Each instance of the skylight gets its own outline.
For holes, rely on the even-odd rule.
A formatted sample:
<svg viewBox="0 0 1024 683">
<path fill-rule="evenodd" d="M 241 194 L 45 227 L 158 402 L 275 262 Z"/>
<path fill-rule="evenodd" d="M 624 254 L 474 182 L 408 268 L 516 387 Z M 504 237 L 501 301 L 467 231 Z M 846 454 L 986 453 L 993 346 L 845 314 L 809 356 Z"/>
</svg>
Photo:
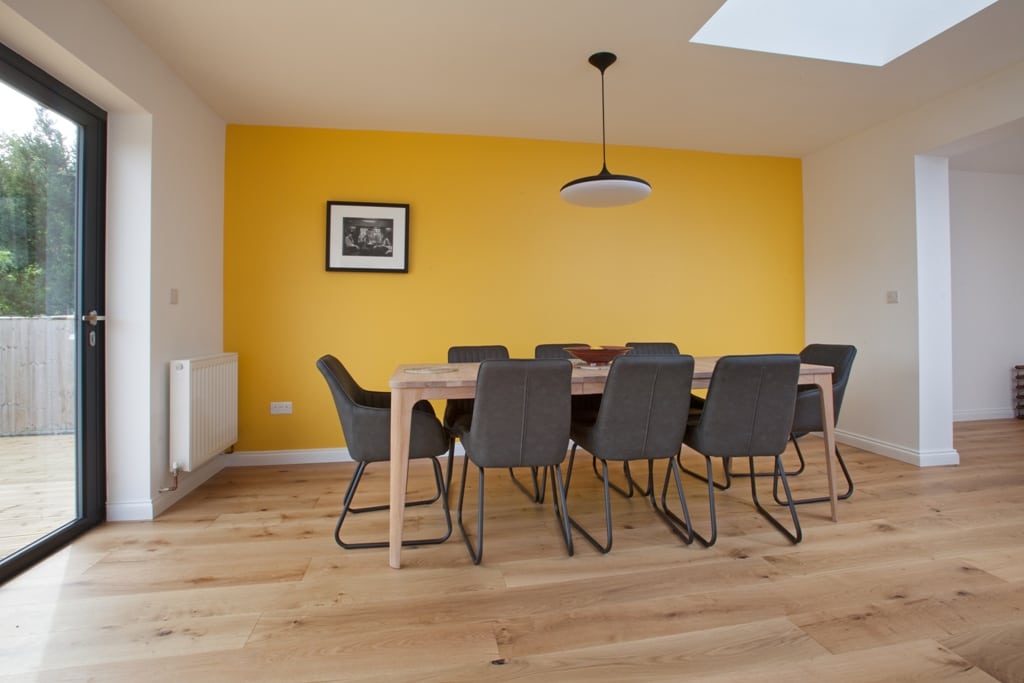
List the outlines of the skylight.
<svg viewBox="0 0 1024 683">
<path fill-rule="evenodd" d="M 882 66 L 920 45 L 992 4 L 997 0 L 728 0 L 693 37 L 690 42 L 801 57 L 874 66 Z"/>
</svg>

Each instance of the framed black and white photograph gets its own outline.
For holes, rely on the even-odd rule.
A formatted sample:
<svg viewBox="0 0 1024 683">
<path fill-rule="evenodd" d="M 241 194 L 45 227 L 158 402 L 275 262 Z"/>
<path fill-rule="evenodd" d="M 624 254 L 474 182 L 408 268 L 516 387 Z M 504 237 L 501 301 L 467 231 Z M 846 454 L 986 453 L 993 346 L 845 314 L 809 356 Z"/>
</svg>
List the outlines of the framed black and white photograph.
<svg viewBox="0 0 1024 683">
<path fill-rule="evenodd" d="M 327 210 L 326 271 L 353 271 L 408 272 L 408 250 L 409 204 L 402 204 L 328 201 Z"/>
</svg>

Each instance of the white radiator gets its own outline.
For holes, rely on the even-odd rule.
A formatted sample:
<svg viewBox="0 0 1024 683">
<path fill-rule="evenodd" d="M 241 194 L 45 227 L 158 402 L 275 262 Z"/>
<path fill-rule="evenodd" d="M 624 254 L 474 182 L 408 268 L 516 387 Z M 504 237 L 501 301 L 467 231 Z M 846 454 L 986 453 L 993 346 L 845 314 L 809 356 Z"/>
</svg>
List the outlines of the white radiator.
<svg viewBox="0 0 1024 683">
<path fill-rule="evenodd" d="M 170 405 L 169 444 L 170 470 L 192 471 L 235 444 L 238 436 L 238 358 L 235 352 L 188 359 L 170 361 Z"/>
</svg>

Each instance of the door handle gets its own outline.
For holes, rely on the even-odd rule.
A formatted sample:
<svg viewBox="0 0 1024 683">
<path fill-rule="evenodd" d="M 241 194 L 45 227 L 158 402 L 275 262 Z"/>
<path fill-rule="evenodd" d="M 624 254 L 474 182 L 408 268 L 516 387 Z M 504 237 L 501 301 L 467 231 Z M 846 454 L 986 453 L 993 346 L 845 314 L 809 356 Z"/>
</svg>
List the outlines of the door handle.
<svg viewBox="0 0 1024 683">
<path fill-rule="evenodd" d="M 87 314 L 82 316 L 82 321 L 86 322 L 95 328 L 98 322 L 107 320 L 105 316 L 100 314 L 94 309 Z"/>
</svg>

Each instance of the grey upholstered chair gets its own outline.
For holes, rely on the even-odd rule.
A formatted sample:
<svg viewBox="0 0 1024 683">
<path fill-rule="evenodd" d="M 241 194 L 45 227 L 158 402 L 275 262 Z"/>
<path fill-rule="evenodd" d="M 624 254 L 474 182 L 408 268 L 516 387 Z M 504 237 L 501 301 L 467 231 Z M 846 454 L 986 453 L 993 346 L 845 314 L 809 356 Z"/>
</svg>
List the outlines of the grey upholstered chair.
<svg viewBox="0 0 1024 683">
<path fill-rule="evenodd" d="M 566 359 L 571 360 L 575 357 L 565 349 L 571 346 L 591 346 L 581 342 L 571 342 L 567 343 L 547 343 L 535 345 L 534 359 Z M 576 395 L 571 398 L 572 413 L 573 419 L 584 416 L 592 420 L 596 415 L 601 398 L 599 395 Z M 536 502 L 543 502 L 546 488 L 546 473 L 542 474 L 535 468 L 531 468 L 533 491 L 528 490 L 519 480 L 516 476 L 514 470 L 510 468 L 509 472 L 513 483 Z"/>
<path fill-rule="evenodd" d="M 457 513 L 458 524 L 474 564 L 480 564 L 483 552 L 485 470 L 493 468 L 539 467 L 550 473 L 553 484 L 556 513 L 569 556 L 574 553 L 565 500 L 565 490 L 561 469 L 569 443 L 571 378 L 571 364 L 565 360 L 550 359 L 546 360 L 521 359 L 517 360 L 486 360 L 481 362 L 477 378 L 474 408 L 469 429 L 462 434 L 462 442 L 466 450 Z M 475 548 L 462 521 L 468 465 L 471 460 L 479 471 L 478 482 L 477 540 Z"/>
<path fill-rule="evenodd" d="M 687 419 L 695 361 L 691 355 L 670 355 L 626 355 L 615 360 L 610 367 L 600 408 L 595 421 L 573 421 L 571 435 L 574 442 L 570 453 L 569 480 L 577 447 L 582 447 L 602 463 L 606 534 L 604 544 L 598 541 L 573 519 L 572 524 L 596 548 L 604 554 L 611 549 L 613 540 L 608 462 L 648 461 L 648 483 L 643 492 L 675 533 L 687 543 L 691 543 L 690 526 L 676 456 L 681 447 Z M 685 521 L 678 525 L 659 508 L 653 484 L 653 460 L 666 460 L 666 492 L 670 473 L 674 478 Z M 628 468 L 625 475 L 632 482 Z"/>
<path fill-rule="evenodd" d="M 627 342 L 626 346 L 633 348 L 629 355 L 679 355 L 680 352 L 677 345 L 672 342 Z"/>
<path fill-rule="evenodd" d="M 838 422 L 841 407 L 857 350 L 853 345 L 821 344 L 810 344 L 800 352 L 801 363 L 833 366 L 833 408 L 834 424 Z M 821 432 L 824 427 L 820 403 L 821 391 L 816 385 L 800 385 L 798 389 L 795 412 L 790 438 L 795 447 L 800 463 L 796 472 L 786 472 L 791 476 L 804 471 L 805 459 L 797 440 L 811 432 Z M 847 483 L 847 490 L 836 497 L 840 499 L 848 499 L 854 491 L 854 484 L 848 468 L 836 446 L 836 458 Z M 828 495 L 820 497 L 798 498 L 791 501 L 796 504 L 830 501 Z M 778 495 L 778 482 L 776 481 L 774 491 L 776 501 L 781 502 Z"/>
<path fill-rule="evenodd" d="M 450 490 L 452 477 L 455 443 L 469 427 L 474 403 L 473 399 L 447 399 L 443 420 L 443 423 L 451 438 L 448 456 L 446 478 L 446 489 Z M 509 359 L 509 353 L 507 347 L 500 345 L 477 345 L 475 346 L 453 346 L 448 349 L 447 357 L 448 363 L 477 362 L 490 359 Z"/>
<path fill-rule="evenodd" d="M 848 345 L 810 344 L 800 352 L 801 363 L 833 366 L 833 413 L 836 423 L 857 348 Z M 820 390 L 815 384 L 799 385 L 794 423 L 790 437 L 798 458 L 798 466 L 792 470 L 786 470 L 786 475 L 791 477 L 801 474 L 807 465 L 798 439 L 811 432 L 819 432 L 824 430 L 820 402 Z M 854 487 L 851 475 L 837 447 L 836 456 L 847 483 L 847 490 L 836 498 L 844 500 L 852 495 Z M 751 476 L 750 472 L 734 472 L 727 461 L 725 467 L 725 483 L 718 488 L 728 488 L 732 478 Z M 794 504 L 830 501 L 828 496 L 793 499 Z M 778 481 L 774 481 L 773 493 L 777 503 L 788 504 L 778 496 Z M 775 477 L 775 472 L 761 471 L 752 476 Z"/>
<path fill-rule="evenodd" d="M 777 355 L 726 356 L 718 360 L 711 378 L 706 399 L 699 415 L 687 428 L 683 443 L 704 456 L 706 464 L 706 477 L 685 469 L 708 483 L 711 532 L 707 539 L 689 527 L 694 537 L 709 547 L 717 540 L 717 528 L 712 458 L 748 457 L 751 472 L 755 471 L 754 460 L 758 457 L 773 457 L 776 475 L 783 485 L 794 528 L 792 533 L 763 507 L 758 498 L 756 484 L 758 477 L 750 477 L 753 502 L 758 511 L 793 543 L 797 543 L 803 538 L 798 516 L 790 496 L 789 483 L 780 457 L 786 447 L 793 422 L 800 368 L 800 356 L 781 353 Z M 677 524 L 686 522 L 676 518 Z"/>
<path fill-rule="evenodd" d="M 351 506 L 365 469 L 370 463 L 387 462 L 390 458 L 390 442 L 391 396 L 389 392 L 370 391 L 361 387 L 337 358 L 331 355 L 324 355 L 315 362 L 330 388 L 350 457 L 357 463 L 353 477 L 344 495 L 342 509 L 335 528 L 335 540 L 343 549 L 388 547 L 388 541 L 370 542 L 345 542 L 341 536 L 341 529 L 348 513 L 361 513 L 388 509 L 388 504 L 358 508 Z M 407 506 L 430 504 L 440 499 L 447 530 L 443 537 L 403 540 L 403 546 L 409 546 L 442 543 L 450 536 L 452 528 L 443 474 L 437 458 L 449 450 L 449 437 L 428 401 L 420 401 L 413 407 L 410 439 L 410 459 L 430 458 L 434 469 L 437 492 L 433 498 L 409 502 Z"/>
</svg>

